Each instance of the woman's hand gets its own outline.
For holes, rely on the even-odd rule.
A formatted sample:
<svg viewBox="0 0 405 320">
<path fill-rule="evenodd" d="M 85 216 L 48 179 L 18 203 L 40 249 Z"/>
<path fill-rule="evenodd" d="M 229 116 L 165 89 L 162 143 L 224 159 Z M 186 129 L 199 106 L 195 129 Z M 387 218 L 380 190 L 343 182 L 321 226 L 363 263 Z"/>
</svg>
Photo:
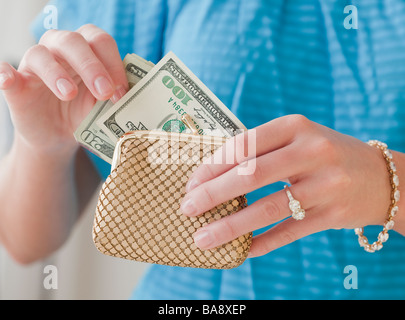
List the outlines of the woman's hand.
<svg viewBox="0 0 405 320">
<path fill-rule="evenodd" d="M 102 30 L 92 25 L 85 25 L 75 32 L 51 30 L 45 33 L 38 44 L 27 51 L 23 58 L 17 71 L 7 63 L 0 63 L 0 87 L 3 91 L 8 104 L 16 131 L 16 138 L 25 145 L 39 152 L 43 152 L 72 153 L 77 147 L 73 133 L 88 113 L 96 100 L 118 99 L 126 93 L 128 85 L 123 65 L 114 39 Z"/>
<path fill-rule="evenodd" d="M 45 257 L 56 250 L 66 241 L 81 211 L 87 205 L 99 183 L 99 176 L 88 158 L 83 152 L 79 152 L 73 133 L 91 109 L 96 100 L 118 99 L 125 94 L 128 84 L 123 64 L 116 44 L 112 37 L 97 27 L 91 25 L 87 25 L 74 32 L 52 30 L 45 33 L 38 44 L 27 51 L 23 58 L 17 71 L 7 63 L 0 63 L 0 88 L 3 92 L 9 107 L 15 129 L 15 139 L 8 155 L 3 158 L 0 167 L 0 200 L 2 207 L 0 214 L 0 242 L 16 260 L 22 263 L 29 263 Z"/>
<path fill-rule="evenodd" d="M 194 237 L 197 246 L 203 249 L 210 249 L 232 240 L 243 234 L 280 222 L 264 233 L 255 237 L 252 244 L 250 257 L 260 256 L 308 235 L 328 229 L 354 228 L 370 225 L 382 225 L 388 215 L 391 188 L 386 163 L 380 151 L 352 137 L 342 134 L 311 121 L 300 115 L 292 115 L 276 119 L 255 129 L 256 139 L 256 151 L 254 155 L 246 157 L 243 146 L 248 146 L 248 138 L 252 131 L 239 135 L 230 140 L 214 156 L 216 160 L 209 159 L 194 172 L 186 188 L 187 193 L 182 203 L 181 209 L 184 214 L 190 216 L 197 216 L 226 201 L 279 181 L 291 182 L 290 190 L 295 199 L 299 200 L 306 213 L 305 219 L 299 222 L 291 218 L 281 221 L 291 215 L 285 190 L 268 195 L 239 212 L 215 222 L 198 230 Z M 218 164 L 218 158 L 225 158 L 226 150 L 235 150 L 233 156 L 235 160 L 233 164 Z M 245 175 L 240 174 L 246 167 L 255 167 L 251 174 Z M 237 147 L 229 149 L 229 144 Z"/>
</svg>

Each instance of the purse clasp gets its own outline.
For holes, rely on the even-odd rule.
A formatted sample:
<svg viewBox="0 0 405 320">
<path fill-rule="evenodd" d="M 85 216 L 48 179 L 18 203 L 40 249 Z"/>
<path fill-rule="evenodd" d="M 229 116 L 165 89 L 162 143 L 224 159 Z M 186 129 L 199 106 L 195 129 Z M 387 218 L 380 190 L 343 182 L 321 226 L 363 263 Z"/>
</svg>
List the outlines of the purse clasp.
<svg viewBox="0 0 405 320">
<path fill-rule="evenodd" d="M 199 135 L 198 130 L 194 122 L 189 114 L 184 114 L 181 119 L 184 124 L 191 130 L 193 135 Z"/>
</svg>

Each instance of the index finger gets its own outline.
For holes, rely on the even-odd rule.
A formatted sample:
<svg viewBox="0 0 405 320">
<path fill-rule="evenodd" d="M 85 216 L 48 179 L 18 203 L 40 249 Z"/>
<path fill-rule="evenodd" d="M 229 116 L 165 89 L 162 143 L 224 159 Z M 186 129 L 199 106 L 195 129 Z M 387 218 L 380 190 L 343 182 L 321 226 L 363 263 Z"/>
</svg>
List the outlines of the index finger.
<svg viewBox="0 0 405 320">
<path fill-rule="evenodd" d="M 112 79 L 115 86 L 115 92 L 112 98 L 112 100 L 115 104 L 127 91 L 129 87 L 123 64 L 116 42 L 113 37 L 103 30 L 94 25 L 89 24 L 83 26 L 76 31 L 81 34 L 82 34 L 99 60 L 102 62 Z"/>
<path fill-rule="evenodd" d="M 186 187 L 186 192 L 189 192 L 201 184 L 216 178 L 228 171 L 241 164 L 270 152 L 275 151 L 290 144 L 294 139 L 297 133 L 309 120 L 300 115 L 290 115 L 275 119 L 267 123 L 231 138 L 209 158 L 205 160 L 201 166 L 192 174 Z M 242 172 L 242 174 L 252 174 L 248 169 L 246 172 Z"/>
</svg>

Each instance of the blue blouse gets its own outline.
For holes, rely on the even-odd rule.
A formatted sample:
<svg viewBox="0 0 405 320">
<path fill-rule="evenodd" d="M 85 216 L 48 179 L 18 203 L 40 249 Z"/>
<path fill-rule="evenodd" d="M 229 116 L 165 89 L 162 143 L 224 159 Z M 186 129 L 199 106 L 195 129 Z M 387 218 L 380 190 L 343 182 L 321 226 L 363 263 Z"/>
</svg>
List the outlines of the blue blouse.
<svg viewBox="0 0 405 320">
<path fill-rule="evenodd" d="M 362 140 L 377 139 L 384 141 L 394 150 L 405 151 L 405 59 L 405 2 L 400 0 L 352 0 L 358 11 L 358 29 L 346 29 L 343 21 L 350 16 L 344 12 L 347 0 L 273 0 L 75 0 L 53 0 L 59 12 L 59 28 L 73 30 L 86 23 L 96 24 L 114 36 L 122 55 L 133 52 L 156 63 L 167 51 L 173 51 L 241 120 L 249 129 L 286 114 L 299 113 L 314 121 Z M 370 254 L 360 248 L 353 230 L 330 230 L 309 236 L 259 258 L 250 259 L 237 269 L 223 271 L 194 269 L 151 265 L 132 295 L 133 299 L 405 299 L 405 238 L 394 231 L 390 231 L 390 239 L 378 253 Z M 250 203 L 280 189 L 281 184 L 274 184 L 247 195 Z M 345 289 L 345 277 L 356 275 L 345 273 L 347 265 L 357 268 L 358 289 Z M 97 166 L 105 178 L 111 169 L 106 163 L 93 157 Z M 33 30 L 38 38 L 44 31 L 43 16 L 39 16 Z M 367 227 L 366 234 L 375 238 L 382 227 Z"/>
</svg>

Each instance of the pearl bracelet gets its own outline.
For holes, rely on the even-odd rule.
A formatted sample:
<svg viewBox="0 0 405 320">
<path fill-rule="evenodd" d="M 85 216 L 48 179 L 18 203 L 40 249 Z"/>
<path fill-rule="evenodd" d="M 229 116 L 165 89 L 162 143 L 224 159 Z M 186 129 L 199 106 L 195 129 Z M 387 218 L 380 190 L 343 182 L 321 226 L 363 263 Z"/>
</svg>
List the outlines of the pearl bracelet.
<svg viewBox="0 0 405 320">
<path fill-rule="evenodd" d="M 381 150 L 384 158 L 387 164 L 387 168 L 390 176 L 391 194 L 391 202 L 388 211 L 388 218 L 384 224 L 383 230 L 379 233 L 377 241 L 371 244 L 368 241 L 367 237 L 364 236 L 364 228 L 356 228 L 355 231 L 356 235 L 358 235 L 358 239 L 360 246 L 364 248 L 368 252 L 372 253 L 381 249 L 383 245 L 389 238 L 388 231 L 394 228 L 394 223 L 393 219 L 398 211 L 398 203 L 400 199 L 400 191 L 398 190 L 399 184 L 399 178 L 397 174 L 397 170 L 395 165 L 392 160 L 393 156 L 386 144 L 376 140 L 372 140 L 368 142 L 368 145 L 375 147 Z"/>
</svg>

